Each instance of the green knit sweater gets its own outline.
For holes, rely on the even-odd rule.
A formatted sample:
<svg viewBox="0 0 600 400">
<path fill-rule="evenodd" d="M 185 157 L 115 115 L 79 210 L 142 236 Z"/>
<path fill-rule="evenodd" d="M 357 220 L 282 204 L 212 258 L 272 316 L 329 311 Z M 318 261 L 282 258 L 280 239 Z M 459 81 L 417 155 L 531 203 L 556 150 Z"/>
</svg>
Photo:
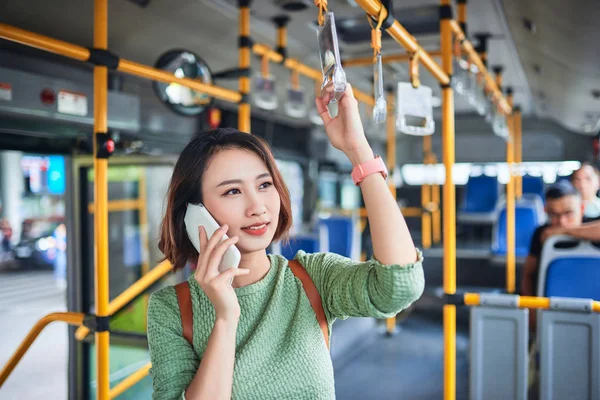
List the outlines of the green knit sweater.
<svg viewBox="0 0 600 400">
<path fill-rule="evenodd" d="M 257 283 L 235 289 L 241 309 L 241 316 L 238 324 L 232 394 L 232 399 L 308 399 L 335 399 L 333 366 L 325 341 L 313 310 L 301 283 L 287 266 L 287 260 L 281 256 L 269 255 L 271 266 L 266 276 Z M 383 265 L 374 259 L 359 263 L 333 253 L 308 254 L 301 251 L 295 257 L 307 270 L 320 294 L 330 330 L 335 318 L 360 317 L 384 318 L 393 316 L 419 298 L 424 288 L 424 277 L 421 252 L 416 263 L 408 265 Z M 195 376 L 215 320 L 214 308 L 192 275 L 188 280 L 194 313 L 194 326 L 193 349 L 182 335 L 181 318 L 174 286 L 162 288 L 151 295 L 148 308 L 148 339 L 152 365 L 150 373 L 153 379 L 154 399 L 183 399 L 185 390 Z"/>
</svg>

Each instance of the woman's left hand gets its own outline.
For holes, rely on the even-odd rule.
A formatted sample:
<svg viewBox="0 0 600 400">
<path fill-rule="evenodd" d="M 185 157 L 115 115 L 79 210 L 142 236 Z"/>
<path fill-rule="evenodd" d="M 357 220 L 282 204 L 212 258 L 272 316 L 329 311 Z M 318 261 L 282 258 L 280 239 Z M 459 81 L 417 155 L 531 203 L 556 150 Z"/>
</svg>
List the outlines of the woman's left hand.
<svg viewBox="0 0 600 400">
<path fill-rule="evenodd" d="M 351 85 L 347 83 L 346 90 L 338 102 L 338 115 L 333 119 L 329 114 L 326 99 L 316 97 L 316 107 L 323 121 L 326 132 L 333 147 L 345 153 L 349 158 L 351 162 L 355 165 L 368 161 L 374 157 L 373 152 L 365 136 L 361 119 L 359 114 L 358 103 L 354 96 Z"/>
</svg>

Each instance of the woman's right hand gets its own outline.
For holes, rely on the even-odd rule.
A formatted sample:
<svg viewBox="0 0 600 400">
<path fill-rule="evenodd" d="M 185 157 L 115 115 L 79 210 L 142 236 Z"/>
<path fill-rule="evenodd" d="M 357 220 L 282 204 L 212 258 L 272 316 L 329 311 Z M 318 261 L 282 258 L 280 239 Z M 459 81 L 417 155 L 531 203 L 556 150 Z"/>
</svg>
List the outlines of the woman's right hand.
<svg viewBox="0 0 600 400">
<path fill-rule="evenodd" d="M 229 282 L 236 276 L 248 274 L 249 269 L 231 268 L 220 274 L 218 268 L 227 249 L 238 241 L 237 235 L 222 242 L 221 240 L 227 231 L 228 226 L 223 224 L 213 235 L 209 241 L 207 237 L 206 230 L 201 226 L 199 227 L 200 247 L 200 253 L 196 270 L 194 274 L 195 279 L 206 294 L 215 309 L 216 319 L 226 320 L 230 322 L 238 320 L 240 315 L 240 308 L 236 294 Z"/>
</svg>

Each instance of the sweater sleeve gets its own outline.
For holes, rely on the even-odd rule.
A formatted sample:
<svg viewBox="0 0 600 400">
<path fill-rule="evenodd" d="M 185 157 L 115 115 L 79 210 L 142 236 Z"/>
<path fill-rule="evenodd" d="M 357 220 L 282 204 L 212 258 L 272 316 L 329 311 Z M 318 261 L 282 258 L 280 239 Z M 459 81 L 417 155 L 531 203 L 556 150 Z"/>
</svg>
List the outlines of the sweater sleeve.
<svg viewBox="0 0 600 400">
<path fill-rule="evenodd" d="M 322 253 L 308 254 L 300 250 L 295 258 L 306 268 L 321 296 L 322 302 L 330 324 L 336 318 L 345 319 L 349 317 L 364 317 L 387 318 L 393 316 L 410 305 L 420 297 L 424 289 L 424 274 L 422 264 L 423 258 L 422 253 L 418 250 L 418 260 L 414 263 L 403 265 L 385 265 L 373 258 L 365 262 L 355 262 L 348 258 L 332 253 Z"/>
<path fill-rule="evenodd" d="M 180 313 L 176 295 L 174 287 L 170 286 L 153 293 L 150 297 L 148 308 L 148 321 L 147 334 L 152 366 L 150 372 L 153 383 L 153 400 L 173 400 L 184 399 L 185 391 L 193 379 L 199 367 L 200 360 L 193 348 L 183 336 Z"/>
</svg>

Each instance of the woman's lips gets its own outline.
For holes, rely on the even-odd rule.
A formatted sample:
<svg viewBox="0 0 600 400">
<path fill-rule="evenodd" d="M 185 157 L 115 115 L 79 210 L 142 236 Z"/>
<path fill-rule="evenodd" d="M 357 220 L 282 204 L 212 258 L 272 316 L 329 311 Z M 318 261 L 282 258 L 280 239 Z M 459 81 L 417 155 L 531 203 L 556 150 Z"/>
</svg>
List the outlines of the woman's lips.
<svg viewBox="0 0 600 400">
<path fill-rule="evenodd" d="M 261 225 L 256 225 L 240 229 L 244 232 L 250 235 L 256 236 L 260 236 L 266 233 L 268 228 L 269 223 L 265 223 Z"/>
</svg>

